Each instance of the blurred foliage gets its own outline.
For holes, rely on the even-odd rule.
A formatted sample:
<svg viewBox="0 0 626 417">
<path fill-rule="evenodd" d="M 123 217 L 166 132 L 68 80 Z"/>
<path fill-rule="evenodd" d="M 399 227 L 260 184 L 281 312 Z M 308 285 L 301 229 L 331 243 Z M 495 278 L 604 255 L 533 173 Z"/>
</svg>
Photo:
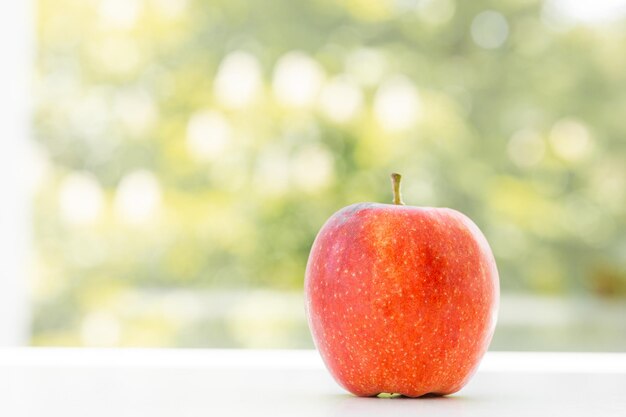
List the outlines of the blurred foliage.
<svg viewBox="0 0 626 417">
<path fill-rule="evenodd" d="M 409 204 L 453 207 L 468 214 L 483 229 L 497 257 L 503 292 L 622 297 L 626 294 L 626 126 L 626 26 L 622 24 L 558 26 L 542 14 L 543 2 L 532 0 L 462 2 L 453 0 L 331 1 L 39 0 L 34 124 L 38 190 L 35 211 L 37 257 L 33 287 L 36 305 L 33 344 L 217 346 L 309 346 L 297 296 L 277 302 L 265 290 L 300 292 L 309 247 L 323 222 L 337 209 L 357 201 L 390 201 L 389 171 L 404 173 L 404 200 Z M 263 314 L 273 318 L 269 325 L 254 322 Z M 286 327 L 294 337 L 282 340 Z"/>
</svg>

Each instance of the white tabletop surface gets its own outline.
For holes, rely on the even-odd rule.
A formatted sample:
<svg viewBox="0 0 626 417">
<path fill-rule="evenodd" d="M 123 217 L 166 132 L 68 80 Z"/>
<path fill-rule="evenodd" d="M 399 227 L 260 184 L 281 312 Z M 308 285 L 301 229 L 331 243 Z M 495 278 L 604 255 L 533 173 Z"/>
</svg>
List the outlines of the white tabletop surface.
<svg viewBox="0 0 626 417">
<path fill-rule="evenodd" d="M 165 350 L 143 350 L 45 349 L 28 348 L 24 349 L 0 349 L 0 416 L 98 417 L 225 416 L 410 416 L 626 416 L 626 354 L 526 353 L 489 352 L 483 361 L 479 371 L 463 390 L 449 397 L 416 399 L 400 398 L 357 398 L 345 392 L 332 380 L 315 351 Z"/>
</svg>

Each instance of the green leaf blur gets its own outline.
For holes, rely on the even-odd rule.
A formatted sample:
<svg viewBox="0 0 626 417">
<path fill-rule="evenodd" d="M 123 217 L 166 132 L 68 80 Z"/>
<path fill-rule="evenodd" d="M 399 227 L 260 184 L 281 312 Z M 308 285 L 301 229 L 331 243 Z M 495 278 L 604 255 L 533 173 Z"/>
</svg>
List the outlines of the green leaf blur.
<svg viewBox="0 0 626 417">
<path fill-rule="evenodd" d="M 616 298 L 626 297 L 626 53 L 626 31 L 622 25 L 552 27 L 542 13 L 543 2 L 531 0 L 461 2 L 452 0 L 337 1 L 38 0 L 34 130 L 41 168 L 35 205 L 34 345 L 211 346 L 312 346 L 303 319 L 301 292 L 307 255 L 317 231 L 334 210 L 358 201 L 390 202 L 389 172 L 402 172 L 404 201 L 408 204 L 453 207 L 472 217 L 485 233 L 497 257 L 503 293 Z M 277 302 L 272 293 L 288 294 Z"/>
</svg>

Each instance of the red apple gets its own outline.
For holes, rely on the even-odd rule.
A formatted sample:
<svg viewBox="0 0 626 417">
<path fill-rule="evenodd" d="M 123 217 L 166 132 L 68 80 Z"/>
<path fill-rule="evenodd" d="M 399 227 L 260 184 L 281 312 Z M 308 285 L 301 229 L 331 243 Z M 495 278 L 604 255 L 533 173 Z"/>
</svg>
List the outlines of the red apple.
<svg viewBox="0 0 626 417">
<path fill-rule="evenodd" d="M 334 214 L 321 229 L 313 244 L 306 269 L 305 286 L 307 317 L 314 341 L 329 371 L 340 385 L 357 396 L 373 396 L 383 393 L 393 393 L 415 398 L 426 394 L 445 395 L 459 391 L 469 380 L 487 349 L 494 331 L 499 301 L 499 279 L 493 254 L 483 234 L 468 217 L 452 209 L 404 206 L 400 198 L 399 185 L 400 175 L 392 174 L 394 189 L 394 204 L 361 203 L 348 206 Z"/>
</svg>

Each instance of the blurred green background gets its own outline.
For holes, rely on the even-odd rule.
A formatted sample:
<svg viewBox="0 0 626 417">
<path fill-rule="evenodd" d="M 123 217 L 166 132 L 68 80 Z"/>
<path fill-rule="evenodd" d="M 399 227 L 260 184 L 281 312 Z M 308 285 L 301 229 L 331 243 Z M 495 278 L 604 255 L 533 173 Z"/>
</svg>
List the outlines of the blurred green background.
<svg viewBox="0 0 626 417">
<path fill-rule="evenodd" d="M 231 347 L 313 347 L 304 318 L 302 292 L 304 269 L 311 244 L 323 222 L 337 209 L 358 201 L 390 202 L 389 172 L 403 173 L 406 204 L 453 207 L 472 217 L 485 233 L 496 255 L 504 300 L 493 349 L 626 350 L 626 18 L 617 12 L 599 16 L 567 6 L 568 1 L 506 0 L 501 1 L 407 0 L 196 1 L 176 0 L 38 0 L 34 130 L 37 155 L 37 190 L 34 213 L 35 253 L 32 281 L 34 307 L 32 345 Z"/>
</svg>

